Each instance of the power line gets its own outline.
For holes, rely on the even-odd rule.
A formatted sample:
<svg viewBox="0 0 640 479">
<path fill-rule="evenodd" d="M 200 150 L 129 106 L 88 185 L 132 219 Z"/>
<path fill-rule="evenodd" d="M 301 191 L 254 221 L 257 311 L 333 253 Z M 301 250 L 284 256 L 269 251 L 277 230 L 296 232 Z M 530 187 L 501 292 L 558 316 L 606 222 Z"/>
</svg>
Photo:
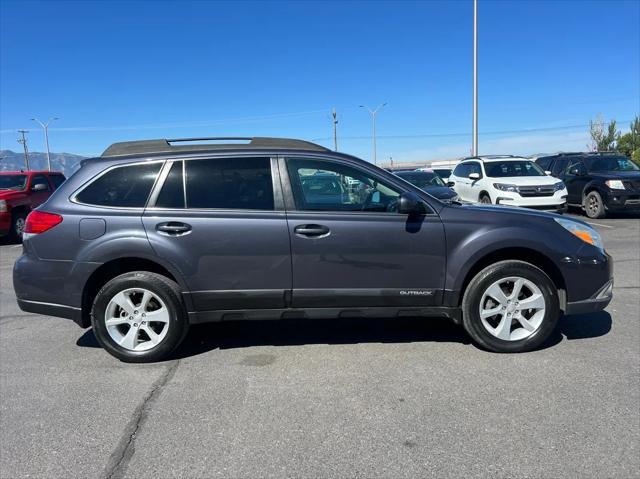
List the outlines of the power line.
<svg viewBox="0 0 640 479">
<path fill-rule="evenodd" d="M 320 109 L 296 112 L 282 113 L 249 117 L 241 117 L 213 120 L 204 120 L 184 122 L 129 125 L 107 126 L 103 127 L 99 126 L 86 126 L 55 128 L 50 128 L 51 131 L 68 132 L 97 131 L 116 131 L 173 128 L 182 128 L 203 127 L 245 122 L 249 123 L 254 122 L 274 120 L 295 117 L 313 115 L 321 113 L 327 113 L 328 109 Z M 16 129 L 1 129 L 0 133 L 5 133 L 14 132 Z"/>
<path fill-rule="evenodd" d="M 556 127 L 534 128 L 507 130 L 500 130 L 484 132 L 479 133 L 482 135 L 495 135 L 521 133 L 528 133 L 554 131 L 571 130 L 581 128 L 588 128 L 589 124 L 580 124 L 578 125 L 572 125 Z M 455 132 L 447 133 L 425 134 L 395 135 L 377 135 L 377 138 L 390 139 L 430 138 L 461 137 L 469 137 L 472 133 L 468 132 Z M 359 136 L 342 136 L 341 139 L 354 140 L 368 140 L 373 137 L 369 135 L 361 135 Z M 327 141 L 331 139 L 329 136 L 322 138 L 315 138 L 310 141 Z M 625 123 L 632 120 L 623 120 L 619 123 Z"/>
</svg>

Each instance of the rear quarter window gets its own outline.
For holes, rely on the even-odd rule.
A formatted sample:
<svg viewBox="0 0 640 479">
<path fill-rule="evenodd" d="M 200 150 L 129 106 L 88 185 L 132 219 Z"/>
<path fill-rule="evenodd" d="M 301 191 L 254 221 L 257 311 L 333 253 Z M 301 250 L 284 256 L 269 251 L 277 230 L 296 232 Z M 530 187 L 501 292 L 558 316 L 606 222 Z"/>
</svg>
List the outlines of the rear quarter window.
<svg viewBox="0 0 640 479">
<path fill-rule="evenodd" d="M 93 181 L 76 195 L 76 201 L 86 204 L 99 206 L 116 207 L 141 208 L 145 206 L 151 190 L 161 167 L 161 162 L 115 167 Z"/>
<path fill-rule="evenodd" d="M 66 178 L 62 175 L 49 175 L 50 182 L 54 185 L 54 189 L 58 189 L 64 182 Z"/>
</svg>

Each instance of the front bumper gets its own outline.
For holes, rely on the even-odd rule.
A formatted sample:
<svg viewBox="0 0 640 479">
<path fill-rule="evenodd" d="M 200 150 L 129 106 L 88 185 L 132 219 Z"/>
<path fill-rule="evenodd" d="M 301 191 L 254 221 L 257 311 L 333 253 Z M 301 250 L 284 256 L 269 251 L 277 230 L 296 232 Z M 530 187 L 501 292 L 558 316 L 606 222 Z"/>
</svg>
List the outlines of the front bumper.
<svg viewBox="0 0 640 479">
<path fill-rule="evenodd" d="M 591 298 L 581 301 L 569 302 L 566 304 L 565 315 L 584 314 L 600 311 L 606 308 L 612 299 L 613 291 L 613 277 Z"/>
<path fill-rule="evenodd" d="M 605 206 L 609 211 L 640 211 L 640 192 L 635 192 L 627 190 L 610 190 L 610 191 L 606 199 Z"/>
<path fill-rule="evenodd" d="M 4 236 L 6 235 L 10 232 L 11 226 L 11 213 L 7 212 L 0 212 L 0 236 Z"/>
<path fill-rule="evenodd" d="M 566 190 L 560 190 L 551 196 L 523 197 L 518 193 L 500 191 L 495 203 L 500 205 L 524 207 L 551 211 L 566 210 L 566 206 L 567 194 Z"/>
</svg>

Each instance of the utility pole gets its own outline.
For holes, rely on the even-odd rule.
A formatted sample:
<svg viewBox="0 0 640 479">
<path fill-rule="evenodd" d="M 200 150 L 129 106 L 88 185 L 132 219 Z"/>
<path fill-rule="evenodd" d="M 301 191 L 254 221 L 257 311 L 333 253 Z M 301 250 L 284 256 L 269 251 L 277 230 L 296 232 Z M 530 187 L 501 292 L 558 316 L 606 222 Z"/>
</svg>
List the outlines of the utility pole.
<svg viewBox="0 0 640 479">
<path fill-rule="evenodd" d="M 372 138 L 373 160 L 373 164 L 376 165 L 377 163 L 376 139 L 376 116 L 379 110 L 387 104 L 386 101 L 378 106 L 375 110 L 372 110 L 368 107 L 364 105 L 360 105 L 361 108 L 365 108 L 371 115 L 372 119 Z"/>
<path fill-rule="evenodd" d="M 56 120 L 60 118 L 55 117 L 51 118 L 45 123 L 36 118 L 33 118 L 30 120 L 38 122 L 44 130 L 46 146 L 47 161 L 48 167 L 48 171 L 51 171 L 51 166 L 50 153 L 48 135 L 48 127 L 51 122 Z"/>
<path fill-rule="evenodd" d="M 477 0 L 473 0 L 473 5 L 474 9 L 473 14 L 473 90 L 473 129 L 472 152 L 472 156 L 478 156 L 478 24 L 477 19 L 478 9 Z"/>
<path fill-rule="evenodd" d="M 333 128 L 334 146 L 334 150 L 336 151 L 338 150 L 337 141 L 337 126 L 338 122 L 337 117 L 337 113 L 335 107 L 332 110 L 333 124 Z"/>
<path fill-rule="evenodd" d="M 19 131 L 17 132 L 21 134 L 21 139 L 16 140 L 23 145 L 26 170 L 29 171 L 30 169 L 28 154 L 28 150 L 27 141 L 25 134 L 30 133 L 26 130 L 17 130 Z"/>
</svg>

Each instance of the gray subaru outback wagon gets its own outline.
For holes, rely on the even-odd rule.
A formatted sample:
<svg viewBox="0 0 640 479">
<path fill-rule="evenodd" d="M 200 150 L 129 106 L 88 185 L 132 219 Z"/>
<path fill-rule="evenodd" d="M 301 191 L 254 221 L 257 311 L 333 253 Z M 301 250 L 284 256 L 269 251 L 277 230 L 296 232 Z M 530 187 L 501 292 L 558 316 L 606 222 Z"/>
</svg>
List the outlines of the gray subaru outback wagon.
<svg viewBox="0 0 640 479">
<path fill-rule="evenodd" d="M 612 298 L 612 266 L 597 232 L 585 223 L 557 215 L 502 206 L 473 206 L 441 202 L 400 178 L 369 163 L 306 141 L 268 138 L 205 138 L 184 140 L 149 140 L 113 144 L 100 157 L 83 161 L 81 168 L 26 220 L 22 255 L 14 266 L 14 284 L 19 306 L 25 311 L 70 318 L 83 327 L 92 326 L 97 340 L 110 353 L 123 361 L 140 362 L 163 360 L 181 343 L 191 324 L 211 321 L 290 318 L 397 317 L 446 317 L 462 325 L 477 344 L 497 352 L 522 352 L 539 346 L 555 328 L 560 315 L 595 311 L 605 308 Z"/>
</svg>

